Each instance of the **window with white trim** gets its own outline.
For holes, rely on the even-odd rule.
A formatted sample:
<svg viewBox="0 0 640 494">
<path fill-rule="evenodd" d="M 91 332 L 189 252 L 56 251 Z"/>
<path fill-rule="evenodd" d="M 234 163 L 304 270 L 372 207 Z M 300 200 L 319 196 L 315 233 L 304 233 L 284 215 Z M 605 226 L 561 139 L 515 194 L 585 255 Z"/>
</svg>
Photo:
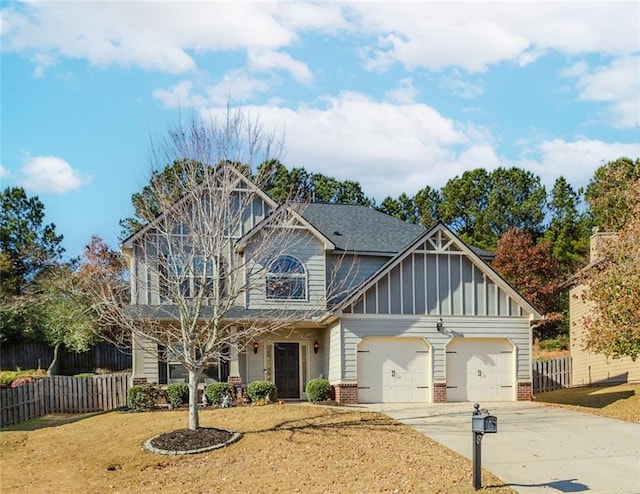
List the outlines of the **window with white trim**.
<svg viewBox="0 0 640 494">
<path fill-rule="evenodd" d="M 266 293 L 267 299 L 286 300 L 306 300 L 307 296 L 307 272 L 302 262 L 295 257 L 290 255 L 283 255 L 274 260 L 268 265 L 266 283 Z"/>
<path fill-rule="evenodd" d="M 203 256 L 195 255 L 186 260 L 178 256 L 166 256 L 163 258 L 164 264 L 159 266 L 160 297 L 162 301 L 171 301 L 172 297 L 172 291 L 179 287 L 180 294 L 185 297 L 196 297 L 200 292 L 201 287 L 204 287 L 204 296 L 208 297 L 214 295 L 215 282 L 220 283 L 220 296 L 223 290 L 222 279 L 218 278 L 218 274 L 212 258 L 207 259 Z"/>
</svg>

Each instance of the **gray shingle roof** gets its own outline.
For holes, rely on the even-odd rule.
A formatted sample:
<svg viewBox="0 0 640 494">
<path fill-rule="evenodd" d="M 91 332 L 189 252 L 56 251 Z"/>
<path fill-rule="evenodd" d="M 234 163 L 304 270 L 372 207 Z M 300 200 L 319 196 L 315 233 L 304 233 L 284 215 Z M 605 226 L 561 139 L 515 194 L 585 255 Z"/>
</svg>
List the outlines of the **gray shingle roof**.
<svg viewBox="0 0 640 494">
<path fill-rule="evenodd" d="M 406 222 L 370 208 L 358 205 L 345 204 L 312 203 L 304 206 L 301 214 L 305 219 L 326 237 L 332 241 L 338 250 L 378 253 L 396 253 L 425 231 L 424 227 Z"/>
</svg>

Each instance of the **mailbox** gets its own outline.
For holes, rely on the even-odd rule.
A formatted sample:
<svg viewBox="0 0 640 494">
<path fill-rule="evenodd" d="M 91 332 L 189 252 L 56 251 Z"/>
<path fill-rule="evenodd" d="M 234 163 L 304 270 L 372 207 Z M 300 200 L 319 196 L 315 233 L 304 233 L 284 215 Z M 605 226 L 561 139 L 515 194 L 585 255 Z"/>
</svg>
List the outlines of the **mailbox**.
<svg viewBox="0 0 640 494">
<path fill-rule="evenodd" d="M 472 418 L 472 432 L 479 433 L 497 433 L 497 417 L 490 415 L 473 415 Z"/>
</svg>

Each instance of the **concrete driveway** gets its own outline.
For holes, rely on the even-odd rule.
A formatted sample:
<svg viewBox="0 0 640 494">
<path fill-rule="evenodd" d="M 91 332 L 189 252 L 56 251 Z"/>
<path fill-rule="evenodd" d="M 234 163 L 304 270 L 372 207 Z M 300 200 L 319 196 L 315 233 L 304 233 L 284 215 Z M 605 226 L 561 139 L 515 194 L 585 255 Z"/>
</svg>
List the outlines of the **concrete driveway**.
<svg viewBox="0 0 640 494">
<path fill-rule="evenodd" d="M 498 434 L 485 434 L 482 443 L 482 465 L 520 493 L 547 492 L 591 492 L 600 494 L 619 493 L 640 494 L 640 425 L 546 406 L 531 402 L 510 403 L 481 403 L 481 409 L 488 408 L 491 414 L 498 417 Z M 457 404 L 389 404 L 359 405 L 374 411 L 379 411 L 414 428 L 467 458 L 472 459 L 471 403 Z"/>
</svg>

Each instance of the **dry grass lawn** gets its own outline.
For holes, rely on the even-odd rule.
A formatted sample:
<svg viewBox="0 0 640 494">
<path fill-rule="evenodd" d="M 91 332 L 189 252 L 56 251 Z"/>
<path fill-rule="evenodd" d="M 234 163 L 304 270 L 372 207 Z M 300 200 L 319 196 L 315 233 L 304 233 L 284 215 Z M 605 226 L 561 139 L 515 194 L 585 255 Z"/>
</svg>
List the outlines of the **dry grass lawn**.
<svg viewBox="0 0 640 494">
<path fill-rule="evenodd" d="M 640 423 L 640 384 L 622 384 L 622 385 L 602 387 L 588 387 L 572 388 L 537 394 L 535 397 L 536 401 L 571 409 L 631 422 Z"/>
<path fill-rule="evenodd" d="M 229 447 L 201 454 L 175 457 L 156 455 L 142 449 L 144 441 L 155 434 L 186 427 L 187 418 L 185 410 L 141 413 L 109 412 L 58 425 L 55 421 L 39 420 L 16 425 L 0 433 L 0 460 L 2 467 L 0 491 L 4 493 L 135 493 L 140 492 L 203 493 L 207 492 L 256 493 L 472 493 L 471 462 L 421 434 L 380 414 L 359 411 L 351 408 L 333 408 L 299 404 L 287 404 L 202 411 L 201 426 L 225 428 L 243 433 L 243 439 Z M 482 472 L 485 492 L 514 492 L 490 473 Z"/>
</svg>

